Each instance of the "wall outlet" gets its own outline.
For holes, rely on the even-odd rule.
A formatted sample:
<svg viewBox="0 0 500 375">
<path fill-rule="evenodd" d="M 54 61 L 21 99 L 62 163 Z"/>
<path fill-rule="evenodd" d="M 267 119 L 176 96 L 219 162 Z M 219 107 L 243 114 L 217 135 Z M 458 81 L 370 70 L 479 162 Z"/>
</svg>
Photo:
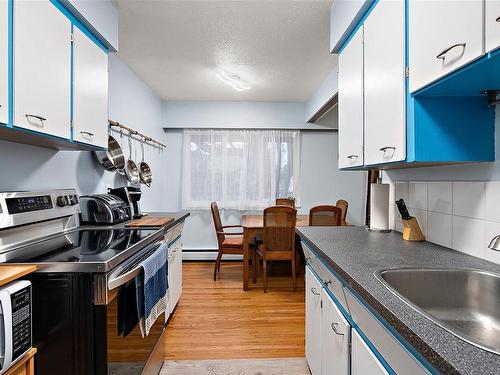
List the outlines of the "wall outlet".
<svg viewBox="0 0 500 375">
<path fill-rule="evenodd" d="M 105 184 L 105 190 L 104 192 L 106 195 L 111 187 L 111 185 L 109 184 Z"/>
</svg>

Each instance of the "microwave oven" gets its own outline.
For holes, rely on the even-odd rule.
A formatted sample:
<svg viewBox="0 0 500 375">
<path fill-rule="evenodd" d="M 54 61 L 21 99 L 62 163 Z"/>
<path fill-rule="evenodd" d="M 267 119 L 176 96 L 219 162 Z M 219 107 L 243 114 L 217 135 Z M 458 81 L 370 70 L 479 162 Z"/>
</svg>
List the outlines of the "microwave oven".
<svg viewBox="0 0 500 375">
<path fill-rule="evenodd" d="M 18 360 L 32 348 L 32 289 L 31 282 L 26 280 L 12 282 L 0 288 L 0 375 L 5 372 Z"/>
</svg>

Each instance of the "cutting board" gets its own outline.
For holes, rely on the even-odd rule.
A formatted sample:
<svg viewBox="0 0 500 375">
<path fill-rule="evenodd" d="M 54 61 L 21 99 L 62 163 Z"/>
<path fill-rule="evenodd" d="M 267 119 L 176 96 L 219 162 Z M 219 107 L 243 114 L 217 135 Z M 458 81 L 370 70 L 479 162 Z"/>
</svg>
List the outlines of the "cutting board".
<svg viewBox="0 0 500 375">
<path fill-rule="evenodd" d="M 173 221 L 174 221 L 174 217 L 165 216 L 167 217 L 144 217 L 139 219 L 133 220 L 125 224 L 126 227 L 132 227 L 136 228 L 143 227 L 160 227 L 164 226 Z"/>
</svg>

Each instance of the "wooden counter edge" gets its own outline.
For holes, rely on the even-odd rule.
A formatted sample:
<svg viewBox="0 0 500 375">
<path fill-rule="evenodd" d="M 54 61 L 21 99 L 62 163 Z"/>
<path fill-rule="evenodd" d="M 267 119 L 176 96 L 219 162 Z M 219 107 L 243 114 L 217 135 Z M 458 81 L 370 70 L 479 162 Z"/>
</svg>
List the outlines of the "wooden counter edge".
<svg viewBox="0 0 500 375">
<path fill-rule="evenodd" d="M 20 374 L 33 375 L 34 373 L 34 356 L 38 350 L 35 348 L 31 348 L 28 352 L 15 363 L 11 368 L 6 371 L 4 375 L 16 375 Z M 24 365 L 25 367 L 24 372 L 21 370 Z"/>
<path fill-rule="evenodd" d="M 14 265 L 0 264 L 0 287 L 19 278 L 37 270 L 37 265 Z"/>
</svg>

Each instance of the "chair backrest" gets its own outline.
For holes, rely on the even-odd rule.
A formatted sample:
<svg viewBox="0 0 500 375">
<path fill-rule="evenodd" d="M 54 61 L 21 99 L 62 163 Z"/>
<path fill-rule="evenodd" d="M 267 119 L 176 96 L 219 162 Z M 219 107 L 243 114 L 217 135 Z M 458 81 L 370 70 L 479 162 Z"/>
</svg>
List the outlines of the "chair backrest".
<svg viewBox="0 0 500 375">
<path fill-rule="evenodd" d="M 309 218 L 309 226 L 340 226 L 341 222 L 342 210 L 336 206 L 328 205 L 320 205 L 310 209 Z"/>
<path fill-rule="evenodd" d="M 276 205 L 286 206 L 290 207 L 295 208 L 295 202 L 293 199 L 287 198 L 276 198 Z"/>
<path fill-rule="evenodd" d="M 296 211 L 293 207 L 279 206 L 272 206 L 274 207 L 269 207 L 264 210 L 263 233 L 264 246 L 266 251 L 295 251 L 295 237 L 296 215 Z"/>
<path fill-rule="evenodd" d="M 341 223 L 342 225 L 346 224 L 346 219 L 348 207 L 348 202 L 345 200 L 341 199 L 336 202 L 336 207 L 340 208 L 342 210 Z"/>
<path fill-rule="evenodd" d="M 212 201 L 211 206 L 211 211 L 215 229 L 217 236 L 218 242 L 220 247 L 224 241 L 225 237 L 224 234 L 218 233 L 216 232 L 223 232 L 222 222 L 221 221 L 220 214 L 217 203 Z"/>
</svg>

